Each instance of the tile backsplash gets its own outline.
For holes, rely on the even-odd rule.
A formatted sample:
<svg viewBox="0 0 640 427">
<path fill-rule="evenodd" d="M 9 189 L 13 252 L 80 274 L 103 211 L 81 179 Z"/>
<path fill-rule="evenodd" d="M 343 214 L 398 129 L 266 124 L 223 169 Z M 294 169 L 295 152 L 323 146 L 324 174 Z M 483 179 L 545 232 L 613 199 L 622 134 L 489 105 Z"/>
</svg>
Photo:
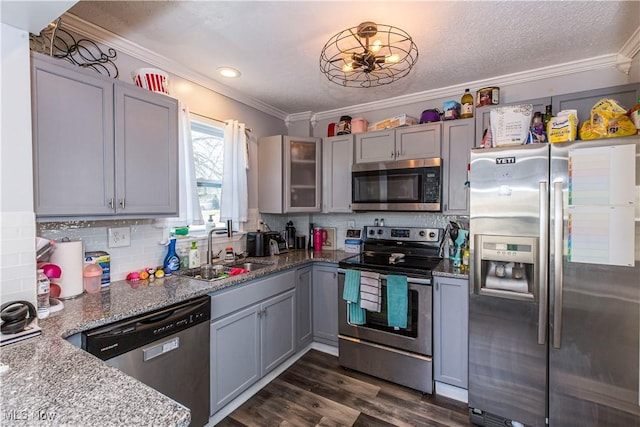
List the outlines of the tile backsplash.
<svg viewBox="0 0 640 427">
<path fill-rule="evenodd" d="M 42 237 L 59 241 L 65 238 L 72 240 L 83 240 L 85 252 L 94 251 L 105 251 L 110 254 L 111 281 L 123 280 L 129 272 L 142 270 L 147 267 L 154 267 L 161 266 L 167 251 L 167 245 L 168 231 L 164 225 L 151 220 L 118 220 L 116 221 L 81 221 L 38 223 L 37 235 Z M 130 227 L 130 246 L 108 248 L 108 231 L 109 227 Z M 215 238 L 212 252 L 214 254 L 228 246 L 232 246 L 235 252 L 244 252 L 244 240 L 242 235 L 238 234 L 229 239 L 225 236 Z M 196 240 L 202 262 L 206 260 L 207 242 L 204 236 L 189 238 L 179 238 L 176 247 L 179 252 L 184 248 L 189 248 L 192 241 Z"/>
<path fill-rule="evenodd" d="M 0 212 L 0 233 L 2 237 L 2 243 L 0 247 L 0 278 L 2 303 L 17 300 L 25 300 L 35 304 L 36 300 L 35 237 L 35 217 L 33 212 Z"/>
<path fill-rule="evenodd" d="M 112 221 L 89 221 L 43 222 L 36 224 L 36 234 L 42 237 L 59 241 L 65 238 L 84 241 L 85 251 L 106 251 L 111 257 L 111 281 L 123 280 L 129 272 L 142 270 L 147 267 L 161 266 L 167 251 L 166 243 L 169 236 L 167 227 L 163 223 L 152 220 L 116 220 Z M 245 231 L 258 229 L 262 220 L 273 231 L 284 231 L 287 222 L 291 220 L 296 228 L 297 234 L 308 236 L 309 224 L 313 222 L 315 226 L 336 228 L 336 249 L 344 249 L 344 240 L 348 224 L 352 221 L 355 227 L 361 229 L 366 225 L 373 225 L 375 218 L 383 218 L 387 226 L 408 226 L 440 228 L 445 229 L 449 220 L 455 219 L 463 222 L 467 221 L 467 217 L 450 217 L 439 214 L 428 213 L 373 212 L 346 214 L 303 214 L 285 215 L 259 214 L 253 209 L 249 221 L 245 226 Z M 226 235 L 214 237 L 212 251 L 214 255 L 221 251 L 223 256 L 226 247 L 230 245 L 237 254 L 243 252 L 246 247 L 246 240 L 243 233 L 237 233 L 229 239 Z M 130 246 L 108 248 L 108 230 L 112 227 L 130 227 Z M 206 236 L 201 235 L 196 237 L 178 238 L 177 245 L 178 253 L 190 247 L 192 241 L 196 240 L 202 264 L 206 262 L 207 242 Z M 24 272 L 25 277 L 13 282 L 3 282 L 3 287 L 9 286 L 16 291 L 21 290 L 25 283 L 35 280 L 35 270 L 32 278 Z M 21 252 L 6 254 L 14 258 L 21 256 L 35 256 L 31 252 L 27 254 Z M 3 263 L 0 268 L 7 269 L 4 264 L 5 254 L 3 253 Z M 31 227 L 33 227 L 33 214 L 31 214 Z M 20 218 L 16 217 L 13 221 L 21 222 Z M 29 238 L 29 244 L 33 245 L 33 239 Z M 29 221 L 24 219 L 25 225 Z"/>
</svg>

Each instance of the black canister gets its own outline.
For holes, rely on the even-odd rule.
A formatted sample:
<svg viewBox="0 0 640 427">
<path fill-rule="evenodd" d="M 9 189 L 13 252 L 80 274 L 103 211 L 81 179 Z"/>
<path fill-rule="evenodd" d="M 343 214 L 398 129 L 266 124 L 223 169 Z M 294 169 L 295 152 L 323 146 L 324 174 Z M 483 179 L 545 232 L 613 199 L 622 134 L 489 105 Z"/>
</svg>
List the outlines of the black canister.
<svg viewBox="0 0 640 427">
<path fill-rule="evenodd" d="M 296 249 L 305 249 L 306 247 L 306 236 L 304 235 L 299 235 L 297 236 L 296 237 Z"/>
<path fill-rule="evenodd" d="M 352 118 L 349 116 L 341 116 L 338 124 L 337 131 L 337 135 L 340 135 L 351 134 L 351 122 Z"/>
</svg>

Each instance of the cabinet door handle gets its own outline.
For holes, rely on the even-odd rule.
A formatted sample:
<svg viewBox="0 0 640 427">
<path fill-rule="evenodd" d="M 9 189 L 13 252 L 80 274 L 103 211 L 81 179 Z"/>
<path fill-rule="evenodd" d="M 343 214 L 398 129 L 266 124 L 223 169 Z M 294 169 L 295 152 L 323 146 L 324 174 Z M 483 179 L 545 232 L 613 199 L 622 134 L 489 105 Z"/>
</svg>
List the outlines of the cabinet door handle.
<svg viewBox="0 0 640 427">
<path fill-rule="evenodd" d="M 120 199 L 119 203 L 122 209 L 126 208 L 125 207 L 125 199 L 123 198 L 121 199 Z"/>
<path fill-rule="evenodd" d="M 393 150 L 391 153 L 391 158 L 393 158 L 395 154 Z"/>
<path fill-rule="evenodd" d="M 114 208 L 114 199 L 112 198 L 110 198 L 108 202 L 108 206 L 112 209 Z"/>
<path fill-rule="evenodd" d="M 395 155 L 396 153 L 396 157 L 399 157 L 400 155 L 400 151 L 396 151 Z"/>
<path fill-rule="evenodd" d="M 435 290 L 438 291 L 439 289 L 439 284 L 436 280 L 435 285 Z"/>
</svg>

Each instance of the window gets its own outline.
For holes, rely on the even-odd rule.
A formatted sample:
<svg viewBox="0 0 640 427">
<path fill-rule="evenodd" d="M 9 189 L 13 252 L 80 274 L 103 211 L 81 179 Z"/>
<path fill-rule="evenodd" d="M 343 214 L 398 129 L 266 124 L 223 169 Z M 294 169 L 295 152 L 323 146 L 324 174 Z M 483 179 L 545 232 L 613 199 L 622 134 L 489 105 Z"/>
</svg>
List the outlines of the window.
<svg viewBox="0 0 640 427">
<path fill-rule="evenodd" d="M 215 223 L 217 228 L 225 228 L 227 224 L 223 224 L 220 220 L 220 211 L 221 189 L 223 166 L 223 145 L 224 131 L 222 127 L 199 121 L 191 120 L 191 126 L 193 149 L 198 195 L 202 213 L 205 223 L 211 217 Z"/>
</svg>

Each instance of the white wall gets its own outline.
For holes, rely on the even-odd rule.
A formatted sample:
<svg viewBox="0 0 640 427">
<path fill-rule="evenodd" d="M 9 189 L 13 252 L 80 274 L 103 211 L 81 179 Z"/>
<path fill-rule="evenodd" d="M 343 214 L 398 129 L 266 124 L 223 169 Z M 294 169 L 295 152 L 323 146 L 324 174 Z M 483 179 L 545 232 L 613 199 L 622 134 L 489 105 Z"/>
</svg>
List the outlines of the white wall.
<svg viewBox="0 0 640 427">
<path fill-rule="evenodd" d="M 28 32 L 0 23 L 1 55 L 0 88 L 1 97 L 0 184 L 0 300 L 4 302 L 14 300 L 25 300 L 35 303 L 36 296 L 35 243 L 35 219 L 33 209 L 31 114 L 29 40 Z"/>
</svg>

